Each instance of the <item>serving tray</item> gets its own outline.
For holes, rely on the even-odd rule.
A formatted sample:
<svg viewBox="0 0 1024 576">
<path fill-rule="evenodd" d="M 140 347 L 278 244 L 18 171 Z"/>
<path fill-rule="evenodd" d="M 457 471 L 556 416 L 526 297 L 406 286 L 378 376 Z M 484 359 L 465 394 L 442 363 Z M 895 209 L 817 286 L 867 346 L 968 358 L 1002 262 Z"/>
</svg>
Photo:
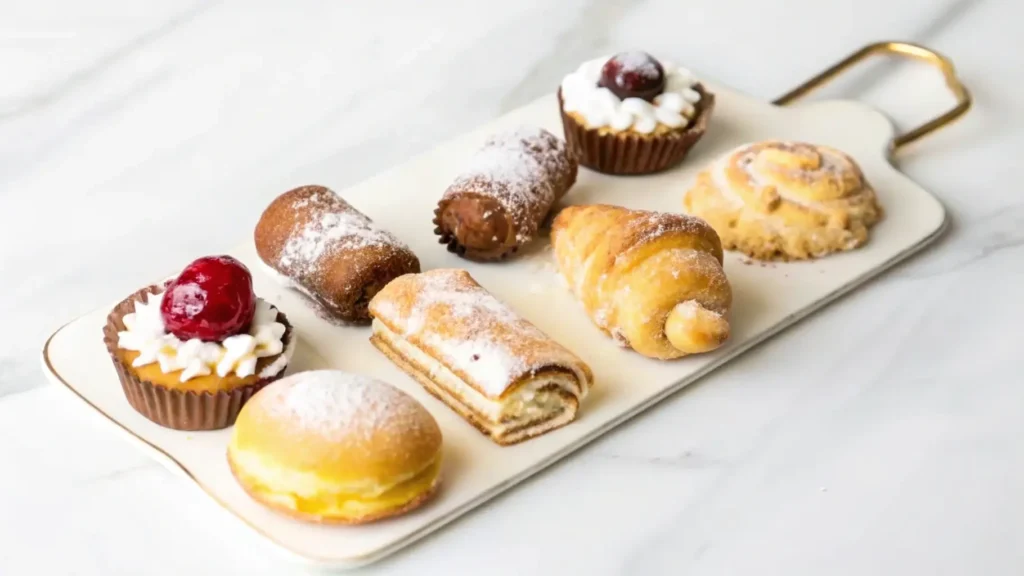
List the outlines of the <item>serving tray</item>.
<svg viewBox="0 0 1024 576">
<path fill-rule="evenodd" d="M 369 328 L 338 326 L 322 320 L 300 295 L 282 288 L 262 272 L 250 238 L 230 252 L 253 269 L 256 292 L 286 312 L 297 330 L 298 346 L 289 372 L 328 367 L 371 375 L 400 387 L 421 401 L 438 420 L 445 437 L 444 486 L 435 501 L 401 518 L 358 527 L 324 526 L 301 523 L 270 511 L 250 499 L 232 478 L 224 457 L 230 430 L 193 433 L 162 429 L 135 412 L 125 400 L 101 339 L 101 328 L 112 303 L 65 325 L 51 336 L 42 350 L 45 373 L 167 467 L 179 473 L 273 545 L 300 559 L 329 568 L 348 568 L 375 561 L 424 536 L 565 456 L 925 246 L 945 229 L 946 215 L 941 203 L 890 165 L 891 152 L 964 114 L 971 102 L 948 60 L 924 48 L 897 42 L 870 45 L 773 103 L 766 103 L 708 81 L 718 100 L 708 133 L 681 168 L 646 177 L 611 177 L 581 169 L 578 182 L 565 199 L 566 204 L 607 203 L 664 211 L 680 211 L 682 195 L 699 169 L 720 154 L 740 144 L 763 139 L 796 139 L 831 145 L 852 154 L 875 187 L 887 213 L 865 248 L 805 263 L 759 264 L 730 252 L 724 264 L 734 292 L 731 340 L 717 352 L 666 362 L 651 360 L 619 347 L 599 332 L 557 277 L 547 239 L 536 240 L 519 258 L 497 264 L 475 264 L 449 254 L 433 235 L 432 212 L 441 193 L 483 139 L 499 129 L 531 123 L 561 134 L 556 97 L 549 95 L 340 194 L 410 245 L 426 268 L 465 267 L 485 287 L 591 365 L 597 382 L 576 423 L 510 448 L 497 446 L 424 390 L 369 345 Z M 883 114 L 856 102 L 834 101 L 791 107 L 782 107 L 862 59 L 883 52 L 922 58 L 940 67 L 958 100 L 957 107 L 926 125 L 899 137 Z M 140 287 L 154 279 L 139 278 Z"/>
</svg>

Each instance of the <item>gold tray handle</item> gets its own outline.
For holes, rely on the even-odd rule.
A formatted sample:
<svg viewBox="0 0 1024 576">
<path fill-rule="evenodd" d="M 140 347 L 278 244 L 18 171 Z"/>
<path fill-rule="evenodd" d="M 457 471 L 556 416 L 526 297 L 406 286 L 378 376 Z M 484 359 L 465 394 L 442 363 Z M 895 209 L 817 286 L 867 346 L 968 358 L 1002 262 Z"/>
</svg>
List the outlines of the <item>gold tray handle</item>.
<svg viewBox="0 0 1024 576">
<path fill-rule="evenodd" d="M 774 104 L 782 106 L 790 104 L 832 80 L 854 65 L 875 55 L 892 55 L 916 59 L 927 63 L 939 69 L 943 75 L 947 86 L 956 99 L 956 105 L 945 113 L 903 134 L 898 134 L 890 144 L 891 151 L 895 151 L 951 123 L 966 113 L 972 105 L 972 99 L 968 90 L 958 77 L 952 61 L 935 51 L 912 43 L 887 41 L 871 44 L 861 49 L 790 91 L 774 100 Z"/>
</svg>

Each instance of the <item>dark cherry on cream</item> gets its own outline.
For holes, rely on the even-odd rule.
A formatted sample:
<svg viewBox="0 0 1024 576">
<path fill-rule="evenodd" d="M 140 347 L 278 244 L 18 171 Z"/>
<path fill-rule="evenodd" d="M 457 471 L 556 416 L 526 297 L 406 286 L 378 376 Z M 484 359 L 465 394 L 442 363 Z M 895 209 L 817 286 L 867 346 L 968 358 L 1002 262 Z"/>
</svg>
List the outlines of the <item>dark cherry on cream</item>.
<svg viewBox="0 0 1024 576">
<path fill-rule="evenodd" d="M 620 52 L 608 60 L 602 68 L 598 85 L 607 88 L 618 97 L 622 99 L 633 97 L 651 101 L 665 90 L 665 75 L 663 67 L 655 58 L 645 52 Z"/>
<path fill-rule="evenodd" d="M 187 266 L 178 277 L 168 284 L 161 305 L 161 313 L 167 330 L 182 340 L 197 338 L 206 341 L 220 341 L 227 337 L 247 330 L 253 318 L 255 310 L 255 298 L 250 271 L 240 262 L 229 256 L 212 256 L 198 259 Z"/>
</svg>

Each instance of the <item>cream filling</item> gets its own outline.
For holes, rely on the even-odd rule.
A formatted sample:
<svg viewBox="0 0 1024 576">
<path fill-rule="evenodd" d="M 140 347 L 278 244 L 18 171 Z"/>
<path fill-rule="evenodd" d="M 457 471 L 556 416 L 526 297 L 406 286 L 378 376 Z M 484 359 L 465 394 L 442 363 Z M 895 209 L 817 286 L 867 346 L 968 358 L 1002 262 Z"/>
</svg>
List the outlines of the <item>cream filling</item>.
<svg viewBox="0 0 1024 576">
<path fill-rule="evenodd" d="M 435 459 L 421 469 L 393 478 L 388 482 L 377 482 L 369 479 L 362 482 L 340 483 L 326 481 L 315 472 L 284 468 L 273 459 L 253 451 L 236 449 L 232 445 L 228 451 L 236 469 L 257 481 L 262 488 L 261 495 L 265 498 L 289 509 L 297 510 L 296 499 L 317 500 L 335 496 L 339 500 L 328 510 L 318 512 L 328 512 L 332 515 L 356 516 L 379 511 L 381 503 L 375 500 L 391 490 L 417 478 L 437 463 Z"/>
<path fill-rule="evenodd" d="M 258 375 L 261 378 L 268 378 L 276 375 L 285 369 L 294 354 L 297 338 L 296 332 L 293 328 L 288 341 L 283 351 L 274 361 L 263 368 Z"/>
<path fill-rule="evenodd" d="M 257 479 L 272 492 L 290 493 L 303 498 L 314 499 L 324 492 L 335 494 L 344 494 L 363 499 L 372 499 L 417 476 L 434 462 L 429 463 L 421 469 L 393 478 L 388 482 L 379 482 L 369 479 L 361 482 L 341 483 L 328 483 L 316 472 L 298 470 L 284 467 L 271 458 L 250 450 L 240 450 L 231 446 L 231 458 L 238 469 Z"/>
<path fill-rule="evenodd" d="M 426 368 L 428 377 L 452 397 L 466 404 L 477 414 L 487 419 L 491 424 L 493 429 L 499 433 L 527 422 L 537 420 L 550 415 L 563 407 L 565 403 L 564 399 L 556 393 L 540 390 L 554 383 L 561 390 L 579 398 L 578 389 L 586 384 L 577 384 L 576 378 L 570 374 L 558 373 L 533 377 L 517 387 L 511 394 L 501 400 L 485 396 L 437 360 L 395 333 L 376 318 L 372 324 L 373 330 L 389 343 L 395 350 L 415 364 Z M 502 422 L 503 417 L 510 419 Z"/>
<path fill-rule="evenodd" d="M 215 342 L 193 338 L 183 341 L 166 329 L 160 307 L 164 297 L 163 292 L 147 294 L 144 301 L 135 302 L 134 311 L 123 316 L 124 330 L 118 331 L 118 348 L 139 353 L 132 361 L 133 368 L 157 364 L 164 375 L 180 371 L 179 381 L 185 382 L 196 377 L 214 374 L 224 378 L 232 373 L 242 378 L 254 375 L 260 359 L 278 356 L 276 360 L 258 373 L 260 377 L 274 376 L 287 362 L 279 362 L 284 355 L 284 335 L 287 331 L 285 324 L 277 321 L 278 310 L 263 299 L 256 298 L 254 315 L 247 332 L 232 335 Z"/>
</svg>

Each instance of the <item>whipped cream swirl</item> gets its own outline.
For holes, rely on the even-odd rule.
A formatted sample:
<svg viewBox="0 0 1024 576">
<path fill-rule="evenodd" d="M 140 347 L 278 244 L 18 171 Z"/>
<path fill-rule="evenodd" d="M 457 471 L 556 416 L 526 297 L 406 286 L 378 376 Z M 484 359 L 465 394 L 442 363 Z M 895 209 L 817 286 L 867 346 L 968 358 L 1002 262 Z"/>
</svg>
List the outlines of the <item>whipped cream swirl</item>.
<svg viewBox="0 0 1024 576">
<path fill-rule="evenodd" d="M 219 342 L 206 342 L 196 338 L 183 341 L 167 331 L 160 310 L 163 294 L 147 294 L 146 302 L 135 302 L 135 312 L 124 316 L 123 320 L 126 329 L 118 333 L 118 346 L 122 349 L 139 352 L 139 356 L 133 360 L 132 366 L 137 368 L 157 362 L 164 374 L 181 370 L 180 381 L 185 382 L 193 378 L 214 373 L 223 378 L 232 373 L 243 378 L 255 375 L 258 359 L 280 355 L 280 359 L 265 367 L 260 373 L 260 377 L 271 377 L 281 372 L 287 364 L 290 350 L 286 351 L 283 340 L 286 326 L 276 320 L 278 311 L 263 299 L 257 299 L 253 320 L 247 333 L 230 336 Z"/>
<path fill-rule="evenodd" d="M 569 74 L 562 80 L 561 91 L 564 111 L 581 115 L 589 129 L 608 128 L 617 132 L 630 130 L 643 134 L 653 133 L 659 124 L 672 128 L 682 128 L 688 126 L 696 116 L 696 105 L 702 97 L 694 88 L 698 82 L 689 70 L 676 66 L 669 62 L 661 61 L 665 76 L 665 89 L 651 103 L 639 98 L 621 99 L 608 89 L 598 86 L 602 68 L 609 58 L 605 57 L 584 62 L 576 71 Z"/>
</svg>

